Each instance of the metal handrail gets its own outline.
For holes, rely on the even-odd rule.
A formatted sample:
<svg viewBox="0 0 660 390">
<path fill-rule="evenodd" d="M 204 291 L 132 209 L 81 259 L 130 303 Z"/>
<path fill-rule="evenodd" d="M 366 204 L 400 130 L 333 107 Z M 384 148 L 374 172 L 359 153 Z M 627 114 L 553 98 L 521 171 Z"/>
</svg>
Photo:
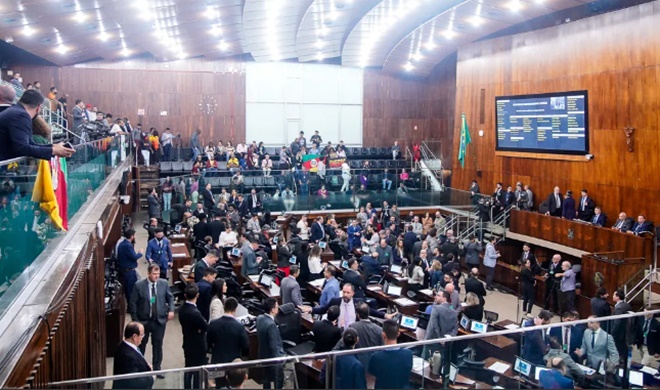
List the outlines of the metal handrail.
<svg viewBox="0 0 660 390">
<path fill-rule="evenodd" d="M 82 147 L 92 145 L 96 143 L 100 143 L 105 141 L 106 140 L 113 138 L 113 136 L 109 136 L 104 138 L 85 142 L 80 144 L 72 145 L 74 149 L 78 149 Z M 21 156 L 23 157 L 18 157 L 10 159 L 0 161 L 0 167 L 8 165 L 14 163 L 18 163 L 28 159 L 30 157 L 26 156 Z"/>
</svg>

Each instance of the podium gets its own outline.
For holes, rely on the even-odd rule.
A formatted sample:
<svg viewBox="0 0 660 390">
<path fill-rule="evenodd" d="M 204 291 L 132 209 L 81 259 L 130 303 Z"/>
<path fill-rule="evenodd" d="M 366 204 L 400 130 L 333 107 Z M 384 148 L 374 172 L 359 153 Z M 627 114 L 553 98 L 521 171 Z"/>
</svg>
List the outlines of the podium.
<svg viewBox="0 0 660 390">
<path fill-rule="evenodd" d="M 643 278 L 646 261 L 644 258 L 625 258 L 623 251 L 613 251 L 588 254 L 582 257 L 582 294 L 588 297 L 594 297 L 597 289 L 602 286 L 608 291 L 609 295 L 608 302 L 614 304 L 612 300 L 613 292 L 627 283 L 633 283 L 628 286 L 632 287 Z M 598 285 L 595 281 L 597 273 L 603 276 L 602 284 Z M 637 297 L 641 303 L 642 294 Z"/>
</svg>

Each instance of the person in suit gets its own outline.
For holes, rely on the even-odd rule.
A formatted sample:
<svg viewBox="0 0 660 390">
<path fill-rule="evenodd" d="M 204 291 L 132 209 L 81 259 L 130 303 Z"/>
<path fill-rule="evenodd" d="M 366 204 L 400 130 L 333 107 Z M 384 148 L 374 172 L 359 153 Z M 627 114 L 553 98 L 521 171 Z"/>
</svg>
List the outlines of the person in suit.
<svg viewBox="0 0 660 390">
<path fill-rule="evenodd" d="M 512 186 L 508 186 L 504 195 L 504 202 L 503 204 L 505 209 L 515 204 L 516 202 L 516 198 L 515 193 L 513 190 Z"/>
<path fill-rule="evenodd" d="M 321 295 L 319 301 L 319 305 L 323 306 L 332 299 L 339 298 L 339 289 L 340 291 L 339 282 L 335 277 L 336 273 L 336 270 L 334 266 L 330 265 L 324 268 L 323 274 L 325 279 L 323 285 Z"/>
<path fill-rule="evenodd" d="M 586 189 L 582 189 L 577 211 L 577 215 L 578 219 L 585 221 L 591 221 L 594 214 L 595 204 L 593 200 L 588 194 L 588 192 Z"/>
<path fill-rule="evenodd" d="M 479 299 L 479 301 L 482 306 L 485 305 L 485 297 L 487 294 L 486 290 L 482 282 L 478 279 L 479 273 L 479 269 L 475 267 L 470 270 L 469 278 L 465 282 L 465 289 L 466 293 L 474 293 Z"/>
<path fill-rule="evenodd" d="M 196 304 L 199 296 L 199 287 L 194 283 L 189 283 L 186 287 L 184 293 L 186 301 L 179 309 L 178 316 L 182 331 L 183 337 L 183 346 L 185 367 L 194 367 L 206 364 L 207 338 L 206 332 L 208 328 L 208 320 L 203 317 Z M 200 380 L 198 371 L 193 371 L 184 373 L 184 389 L 196 389 L 200 388 Z"/>
<path fill-rule="evenodd" d="M 173 260 L 169 240 L 164 236 L 164 232 L 162 228 L 154 228 L 155 237 L 148 242 L 145 257 L 149 263 L 155 263 L 159 265 L 160 273 L 160 278 L 167 280 L 167 274 L 168 268 L 172 266 Z"/>
<path fill-rule="evenodd" d="M 482 321 L 484 313 L 484 308 L 476 294 L 472 293 L 467 293 L 465 299 L 465 306 L 461 306 L 463 314 L 468 318 L 472 320 L 478 321 Z"/>
<path fill-rule="evenodd" d="M 135 237 L 135 230 L 129 228 L 124 232 L 123 239 L 117 246 L 116 254 L 118 269 L 119 280 L 124 288 L 125 297 L 127 302 L 130 302 L 130 299 L 134 286 L 138 279 L 136 270 L 138 265 L 137 260 L 142 257 L 142 250 L 135 251 L 134 247 Z"/>
<path fill-rule="evenodd" d="M 611 308 L 607 300 L 609 296 L 606 289 L 602 287 L 599 287 L 596 292 L 596 296 L 591 299 L 591 314 L 597 317 L 605 317 L 611 315 Z"/>
<path fill-rule="evenodd" d="M 480 192 L 480 188 L 477 181 L 473 180 L 471 184 L 471 186 L 469 190 L 470 192 L 470 198 L 473 205 L 477 205 L 478 203 Z"/>
<path fill-rule="evenodd" d="M 610 333 L 614 339 L 619 355 L 622 359 L 627 357 L 628 346 L 633 343 L 634 339 L 631 335 L 633 335 L 633 325 L 631 319 L 619 319 L 610 321 Z M 613 300 L 615 303 L 613 315 L 621 315 L 633 310 L 629 303 L 625 301 L 625 294 L 623 290 L 620 289 L 614 292 Z"/>
<path fill-rule="evenodd" d="M 591 368 L 598 369 L 601 362 L 607 362 L 606 366 L 614 366 L 618 364 L 619 360 L 619 354 L 615 345 L 614 340 L 611 335 L 606 332 L 601 327 L 595 316 L 590 316 L 589 319 L 594 319 L 587 324 L 588 329 L 584 333 L 581 348 L 574 350 L 575 354 L 581 359 L 586 359 L 586 365 Z"/>
<path fill-rule="evenodd" d="M 335 361 L 335 375 L 334 388 L 339 389 L 367 389 L 365 371 L 365 367 L 359 359 L 357 354 L 346 355 L 338 356 Z M 343 350 L 349 350 L 354 349 L 360 340 L 357 331 L 349 327 L 342 335 L 338 334 L 343 342 Z M 325 374 L 325 363 L 323 369 L 323 374 Z M 321 382 L 323 381 L 325 375 L 322 375 Z"/>
<path fill-rule="evenodd" d="M 218 212 L 213 215 L 213 220 L 208 225 L 208 231 L 213 240 L 213 244 L 218 244 L 221 233 L 225 230 L 225 226 L 222 220 L 222 216 Z"/>
<path fill-rule="evenodd" d="M 249 352 L 249 340 L 248 333 L 244 325 L 239 322 L 236 318 L 236 311 L 238 307 L 238 301 L 232 297 L 228 297 L 224 303 L 224 315 L 210 322 L 207 333 L 207 344 L 211 352 L 211 364 L 229 363 L 243 356 L 247 356 Z M 216 388 L 225 387 L 227 380 L 221 377 L 216 379 Z"/>
<path fill-rule="evenodd" d="M 255 214 L 261 211 L 262 206 L 262 202 L 260 197 L 257 193 L 255 188 L 252 188 L 248 198 L 248 207 L 250 211 L 250 213 Z"/>
<path fill-rule="evenodd" d="M 546 215 L 550 215 L 560 217 L 562 216 L 563 208 L 563 202 L 564 202 L 561 192 L 560 194 L 560 189 L 557 185 L 552 192 L 548 197 L 546 201 L 548 208 Z"/>
<path fill-rule="evenodd" d="M 347 229 L 348 241 L 349 247 L 349 251 L 354 251 L 352 250 L 360 247 L 362 233 L 362 227 L 358 223 L 358 219 L 353 219 L 350 226 Z"/>
<path fill-rule="evenodd" d="M 445 337 L 445 335 L 456 336 L 458 329 L 458 312 L 451 307 L 450 303 L 451 297 L 449 292 L 445 291 L 438 292 L 436 303 L 433 307 L 428 324 L 425 340 L 431 340 Z"/>
<path fill-rule="evenodd" d="M 204 202 L 198 202 L 196 206 L 196 209 L 192 211 L 192 215 L 198 218 L 199 218 L 201 214 L 208 215 L 208 213 L 210 210 L 205 209 L 203 203 Z"/>
<path fill-rule="evenodd" d="M 554 336 L 550 336 L 547 341 L 548 343 L 548 351 L 544 356 L 544 360 L 549 363 L 555 358 L 559 358 L 563 360 L 566 366 L 566 370 L 565 375 L 570 378 L 582 387 L 585 379 L 585 373 L 570 355 L 564 351 L 561 341 Z M 581 342 L 581 337 L 579 341 Z"/>
<path fill-rule="evenodd" d="M 245 218 L 250 215 L 250 210 L 248 204 L 248 203 L 245 199 L 242 194 L 238 194 L 238 200 L 236 206 L 236 208 L 241 218 Z"/>
<path fill-rule="evenodd" d="M 118 345 L 114 355 L 113 370 L 113 375 L 118 375 L 152 371 L 152 369 L 138 348 L 142 341 L 145 335 L 145 330 L 143 324 L 137 321 L 133 321 L 126 325 L 124 332 L 124 340 Z M 119 380 L 113 380 L 112 389 L 151 389 L 154 383 L 153 375 L 136 378 Z"/>
<path fill-rule="evenodd" d="M 310 242 L 317 243 L 320 241 L 324 241 L 326 235 L 325 230 L 323 224 L 324 220 L 322 216 L 318 216 L 315 220 L 311 227 L 311 233 L 309 239 Z"/>
<path fill-rule="evenodd" d="M 658 364 L 656 357 L 660 352 L 660 323 L 654 318 L 653 314 L 647 313 L 652 309 L 646 306 L 644 309 L 645 314 L 643 318 L 637 317 L 638 320 L 635 329 L 635 344 L 642 358 L 641 364 L 648 365 L 657 368 Z"/>
<path fill-rule="evenodd" d="M 275 298 L 267 298 L 264 303 L 265 314 L 258 316 L 256 324 L 258 343 L 258 359 L 264 359 L 275 358 L 285 356 L 281 336 L 274 318 L 280 309 Z M 273 384 L 275 389 L 283 389 L 283 366 L 281 365 L 271 365 L 265 368 L 263 386 L 264 389 L 271 389 L 271 384 Z"/>
<path fill-rule="evenodd" d="M 208 267 L 204 270 L 203 277 L 197 284 L 198 295 L 196 299 L 196 305 L 203 318 L 208 322 L 210 317 L 210 306 L 212 298 L 212 283 L 216 279 L 217 273 L 215 268 Z"/>
<path fill-rule="evenodd" d="M 492 281 L 494 276 L 497 259 L 501 256 L 500 252 L 495 249 L 495 244 L 498 238 L 494 235 L 489 243 L 488 241 L 483 259 L 483 264 L 486 269 L 486 280 L 487 284 L 486 289 L 492 291 L 493 291 Z"/>
<path fill-rule="evenodd" d="M 637 221 L 627 233 L 638 235 L 642 233 L 650 233 L 652 229 L 652 224 L 646 220 L 644 215 L 639 215 Z"/>
<path fill-rule="evenodd" d="M 531 270 L 534 275 L 540 274 L 541 270 L 540 266 L 533 252 L 531 252 L 531 245 L 527 243 L 523 243 L 523 251 L 520 258 L 519 263 L 520 265 L 524 265 L 526 260 L 530 259 Z"/>
<path fill-rule="evenodd" d="M 522 310 L 528 314 L 531 314 L 532 309 L 534 305 L 535 295 L 535 290 L 536 280 L 534 274 L 532 270 L 531 259 L 527 258 L 529 259 L 525 260 L 520 272 L 520 281 L 522 292 L 523 297 L 523 301 Z"/>
<path fill-rule="evenodd" d="M 348 261 L 348 269 L 343 274 L 343 283 L 349 283 L 354 286 L 355 290 L 354 295 L 355 299 L 364 299 L 366 295 L 367 287 L 366 283 L 359 272 L 359 263 L 357 259 L 353 258 Z"/>
<path fill-rule="evenodd" d="M 595 207 L 593 216 L 590 218 L 589 222 L 590 222 L 594 225 L 600 226 L 603 227 L 607 224 L 607 216 L 603 214 L 602 215 L 602 211 L 600 207 Z"/>
<path fill-rule="evenodd" d="M 204 278 L 205 270 L 208 268 L 213 268 L 217 261 L 219 257 L 219 252 L 215 250 L 211 250 L 207 252 L 206 256 L 195 263 L 194 270 L 195 282 L 198 283 Z"/>
<path fill-rule="evenodd" d="M 568 190 L 565 195 L 565 197 L 562 206 L 562 218 L 569 220 L 574 220 L 577 214 L 576 208 L 576 204 L 575 200 L 572 195 L 572 191 Z"/>
<path fill-rule="evenodd" d="M 149 218 L 154 218 L 161 219 L 161 209 L 160 202 L 156 188 L 152 188 L 150 193 L 147 198 L 148 204 L 148 212 Z"/>
<path fill-rule="evenodd" d="M 205 187 L 202 191 L 202 196 L 204 207 L 207 210 L 212 211 L 215 206 L 215 199 L 212 192 L 212 187 L 211 183 L 207 183 Z"/>
<path fill-rule="evenodd" d="M 16 96 L 16 92 L 15 89 L 8 85 L 0 85 L 0 113 L 12 106 L 13 103 Z"/>
<path fill-rule="evenodd" d="M 574 389 L 574 382 L 571 378 L 567 377 L 566 363 L 560 357 L 555 357 L 550 360 L 551 369 L 543 371 L 539 374 L 539 382 L 542 388 L 547 389 Z"/>
<path fill-rule="evenodd" d="M 573 360 L 579 360 L 579 357 L 575 354 L 575 350 L 581 347 L 583 337 L 586 327 L 582 324 L 575 325 L 564 325 L 560 327 L 554 327 L 550 329 L 548 336 L 551 337 L 555 337 L 561 344 L 563 350 L 570 355 Z M 579 314 L 576 312 L 565 312 L 562 318 L 562 322 L 569 322 L 579 320 Z"/>
<path fill-rule="evenodd" d="M 314 335 L 313 340 L 315 344 L 314 351 L 318 353 L 331 351 L 341 338 L 342 333 L 341 329 L 336 325 L 340 314 L 340 310 L 338 306 L 333 306 L 328 309 L 327 318 L 321 321 L 315 321 L 313 325 L 312 331 Z"/>
<path fill-rule="evenodd" d="M 247 221 L 247 230 L 254 233 L 257 233 L 261 231 L 261 228 L 258 214 L 254 213 L 251 218 Z"/>
<path fill-rule="evenodd" d="M 543 336 L 544 331 L 540 330 L 536 330 L 523 333 L 523 343 L 522 358 L 535 365 L 544 365 L 543 357 L 545 353 L 546 344 Z M 532 319 L 527 319 L 523 324 L 523 328 L 549 324 L 553 314 L 546 310 L 541 310 L 539 314 Z"/>
<path fill-rule="evenodd" d="M 554 312 L 558 312 L 558 300 L 559 280 L 554 276 L 561 271 L 560 270 L 561 257 L 559 254 L 555 254 L 549 261 L 544 262 L 542 268 L 546 270 L 545 279 L 546 277 L 546 287 L 544 303 L 544 309 L 546 310 L 550 309 L 552 301 L 552 307 Z"/>
<path fill-rule="evenodd" d="M 148 273 L 147 278 L 141 280 L 136 283 L 128 307 L 128 311 L 133 321 L 137 321 L 143 324 L 145 331 L 145 335 L 139 347 L 140 351 L 144 355 L 150 334 L 152 339 L 153 369 L 157 371 L 161 369 L 163 340 L 166 328 L 167 321 L 174 319 L 174 298 L 170 290 L 167 280 L 160 278 L 161 271 L 159 265 L 155 263 L 150 263 L 147 269 Z"/>
<path fill-rule="evenodd" d="M 194 243 L 198 244 L 202 243 L 206 236 L 210 236 L 210 232 L 209 225 L 207 222 L 207 215 L 203 213 L 198 216 L 199 221 L 193 226 L 192 231 L 193 231 Z"/>
<path fill-rule="evenodd" d="M 469 268 L 478 267 L 480 262 L 479 256 L 483 249 L 481 243 L 477 241 L 476 236 L 471 236 L 470 239 L 463 244 L 463 248 L 465 255 L 465 259 L 466 263 Z"/>
<path fill-rule="evenodd" d="M 411 258 L 413 252 L 413 248 L 418 239 L 417 235 L 412 231 L 412 225 L 406 225 L 406 231 L 403 237 L 404 250 L 406 258 Z"/>
<path fill-rule="evenodd" d="M 241 249 L 242 253 L 242 261 L 241 272 L 243 276 L 247 277 L 250 275 L 255 275 L 259 274 L 259 265 L 263 259 L 261 257 L 257 257 L 256 252 L 259 246 L 259 242 L 256 238 L 251 240 L 244 236 L 243 239 L 243 245 Z"/>
<path fill-rule="evenodd" d="M 235 389 L 243 389 L 244 384 L 248 379 L 248 368 L 232 368 L 227 370 L 225 378 L 227 386 L 223 386 L 222 388 Z M 243 361 L 239 358 L 238 358 L 231 362 L 235 363 Z M 217 384 L 215 388 L 219 388 Z"/>
<path fill-rule="evenodd" d="M 380 346 L 384 343 L 382 336 L 382 327 L 376 324 L 369 319 L 370 311 L 371 310 L 368 304 L 363 301 L 357 301 L 355 304 L 355 310 L 357 318 L 357 321 L 352 323 L 344 330 L 354 329 L 358 335 L 359 341 L 356 349 Z M 362 352 L 357 355 L 358 360 L 367 368 L 372 352 Z M 340 340 L 332 350 L 341 350 L 345 348 L 343 340 Z"/>
<path fill-rule="evenodd" d="M 527 194 L 527 202 L 524 208 L 525 210 L 529 211 L 533 209 L 534 205 L 534 195 L 529 185 L 524 185 L 524 190 Z"/>
<path fill-rule="evenodd" d="M 619 217 L 615 223 L 612 227 L 612 229 L 624 233 L 631 229 L 633 225 L 633 221 L 632 218 L 628 218 L 626 213 L 624 212 L 620 212 Z"/>
<path fill-rule="evenodd" d="M 492 202 L 494 211 L 497 215 L 503 210 L 505 201 L 504 198 L 505 194 L 501 182 L 497 182 L 499 183 L 496 183 L 496 187 L 494 192 L 492 196 L 493 204 Z"/>
<path fill-rule="evenodd" d="M 282 305 L 292 303 L 296 306 L 300 306 L 303 305 L 303 301 L 301 293 L 301 289 L 297 279 L 300 274 L 299 266 L 294 264 L 290 266 L 290 274 L 282 280 L 281 285 L 281 289 Z"/>
</svg>

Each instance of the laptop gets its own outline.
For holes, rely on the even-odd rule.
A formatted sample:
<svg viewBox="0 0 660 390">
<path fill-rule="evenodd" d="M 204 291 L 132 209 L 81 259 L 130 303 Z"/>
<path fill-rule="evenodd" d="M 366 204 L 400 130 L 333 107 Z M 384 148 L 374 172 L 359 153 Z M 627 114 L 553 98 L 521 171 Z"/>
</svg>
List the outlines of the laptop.
<svg viewBox="0 0 660 390">
<path fill-rule="evenodd" d="M 629 373 L 629 384 L 630 386 L 643 387 L 644 383 L 643 382 L 643 378 L 644 374 L 642 372 L 638 371 L 634 371 L 630 370 Z M 619 377 L 623 377 L 623 369 L 619 368 L 621 369 L 618 369 Z"/>
<path fill-rule="evenodd" d="M 418 318 L 405 315 L 401 315 L 400 319 L 400 323 L 401 327 L 414 331 L 417 329 L 419 320 Z"/>
<path fill-rule="evenodd" d="M 486 323 L 474 321 L 473 320 L 470 324 L 470 331 L 476 333 L 484 334 L 487 333 L 488 328 Z"/>
<path fill-rule="evenodd" d="M 233 248 L 231 252 L 231 255 L 236 257 L 240 257 L 241 255 L 241 250 L 238 248 Z"/>
<path fill-rule="evenodd" d="M 273 280 L 272 276 L 263 273 L 259 275 L 258 284 L 262 285 L 269 288 L 271 287 Z"/>
<path fill-rule="evenodd" d="M 402 287 L 397 286 L 393 285 L 390 284 L 386 281 L 383 286 L 383 292 L 387 295 L 397 296 L 401 296 L 402 291 Z"/>
<path fill-rule="evenodd" d="M 390 272 L 394 273 L 395 274 L 401 274 L 402 270 L 402 267 L 399 265 L 394 265 L 394 264 L 390 266 Z"/>
<path fill-rule="evenodd" d="M 318 245 L 321 249 L 325 249 L 327 247 L 327 243 L 323 241 L 320 241 L 318 244 Z"/>
<path fill-rule="evenodd" d="M 533 366 L 532 364 L 524 360 L 519 357 L 516 357 L 516 358 L 513 369 L 514 371 L 519 373 L 529 378 L 531 377 Z"/>
<path fill-rule="evenodd" d="M 470 321 L 469 318 L 464 315 L 462 315 L 460 321 L 460 325 L 463 329 L 468 330 Z"/>
</svg>

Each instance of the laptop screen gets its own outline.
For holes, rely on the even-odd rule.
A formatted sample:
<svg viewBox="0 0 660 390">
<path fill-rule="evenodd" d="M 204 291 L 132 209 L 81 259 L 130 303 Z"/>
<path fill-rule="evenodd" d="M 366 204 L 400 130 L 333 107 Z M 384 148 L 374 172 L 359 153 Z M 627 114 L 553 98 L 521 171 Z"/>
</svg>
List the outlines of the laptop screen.
<svg viewBox="0 0 660 390">
<path fill-rule="evenodd" d="M 389 285 L 387 292 L 388 295 L 399 296 L 400 296 L 402 291 L 402 287 L 395 286 L 393 285 Z"/>
<path fill-rule="evenodd" d="M 470 322 L 469 318 L 464 315 L 461 316 L 460 325 L 462 328 L 467 330 L 469 326 L 469 322 Z"/>
<path fill-rule="evenodd" d="M 540 381 L 540 376 L 541 372 L 549 370 L 550 369 L 539 367 L 538 366 L 535 372 L 535 379 L 536 381 Z"/>
<path fill-rule="evenodd" d="M 482 334 L 487 332 L 487 324 L 481 322 L 473 321 L 471 322 L 470 331 L 471 331 L 475 333 L 482 333 Z"/>
<path fill-rule="evenodd" d="M 402 315 L 400 320 L 400 324 L 402 327 L 413 331 L 417 329 L 419 319 L 418 318 L 404 315 Z"/>
<path fill-rule="evenodd" d="M 390 270 L 391 272 L 396 274 L 400 274 L 402 270 L 400 265 L 391 265 Z"/>
<path fill-rule="evenodd" d="M 517 357 L 514 366 L 514 371 L 518 372 L 523 375 L 529 377 L 530 377 L 532 369 L 532 365 L 528 362 L 521 359 L 521 358 Z"/>
<path fill-rule="evenodd" d="M 289 260 L 290 264 L 296 264 L 296 260 L 295 256 L 291 256 Z"/>
<path fill-rule="evenodd" d="M 275 236 L 274 238 L 273 236 L 273 242 L 277 244 L 279 240 L 279 236 Z"/>
<path fill-rule="evenodd" d="M 176 233 L 180 233 L 182 228 L 182 225 L 181 224 L 177 224 L 175 227 L 175 231 Z"/>
</svg>

